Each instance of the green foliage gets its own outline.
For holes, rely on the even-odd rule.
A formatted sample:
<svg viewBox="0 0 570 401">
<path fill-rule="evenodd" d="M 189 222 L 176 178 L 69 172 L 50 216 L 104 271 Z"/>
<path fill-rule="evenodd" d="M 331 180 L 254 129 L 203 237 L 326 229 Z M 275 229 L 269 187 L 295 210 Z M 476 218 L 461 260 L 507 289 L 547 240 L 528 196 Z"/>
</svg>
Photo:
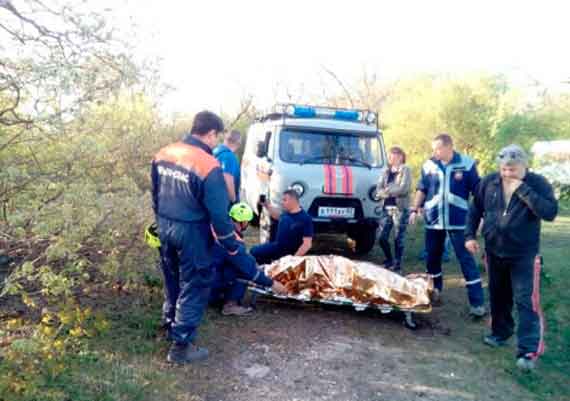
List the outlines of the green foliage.
<svg viewBox="0 0 570 401">
<path fill-rule="evenodd" d="M 463 76 L 423 76 L 399 82 L 385 103 L 383 113 L 386 141 L 389 145 L 399 144 L 408 152 L 410 163 L 417 172 L 421 164 L 430 154 L 431 140 L 437 133 L 444 132 L 450 133 L 454 137 L 457 149 L 470 155 L 476 159 L 481 173 L 487 173 L 495 169 L 495 157 L 500 148 L 511 143 L 519 143 L 528 150 L 535 141 L 569 137 L 570 103 L 567 96 L 542 96 L 532 105 L 524 104 L 524 95 L 517 90 L 509 88 L 504 77 L 500 76 L 479 74 Z"/>
<path fill-rule="evenodd" d="M 166 375 L 148 365 L 149 354 L 157 351 L 155 343 L 160 306 L 155 302 L 156 308 L 145 308 L 135 302 L 136 307 L 128 307 L 118 314 L 108 311 L 96 313 L 73 306 L 64 308 L 56 315 L 44 315 L 37 331 L 28 338 L 15 340 L 4 354 L 4 360 L 0 367 L 0 399 L 17 401 L 80 400 L 91 401 L 95 400 L 108 401 L 121 399 L 130 400 L 152 400 L 159 384 L 166 379 Z M 133 359 L 133 354 L 146 354 L 144 362 Z M 20 322 L 11 326 L 10 330 L 16 330 Z"/>
</svg>

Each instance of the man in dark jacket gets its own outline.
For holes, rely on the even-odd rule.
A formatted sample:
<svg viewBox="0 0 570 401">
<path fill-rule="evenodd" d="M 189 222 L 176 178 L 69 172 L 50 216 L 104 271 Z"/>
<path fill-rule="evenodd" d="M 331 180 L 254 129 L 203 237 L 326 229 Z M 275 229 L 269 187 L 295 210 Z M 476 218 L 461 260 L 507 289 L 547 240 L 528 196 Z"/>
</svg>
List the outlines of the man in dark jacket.
<svg viewBox="0 0 570 401">
<path fill-rule="evenodd" d="M 218 161 L 213 157 L 211 149 L 217 144 L 217 135 L 225 129 L 222 120 L 213 113 L 204 110 L 195 116 L 191 132 L 181 141 L 162 148 L 153 159 L 151 173 L 153 206 L 159 231 L 161 262 L 165 284 L 165 301 L 163 309 L 164 319 L 169 327 L 169 337 L 174 341 L 167 355 L 168 362 L 187 363 L 207 358 L 208 350 L 194 345 L 196 331 L 208 302 L 211 282 L 213 275 L 211 250 L 215 235 L 219 244 L 230 254 L 236 254 L 240 245 L 234 233 L 234 227 L 228 215 L 229 201 L 224 179 Z"/>
<path fill-rule="evenodd" d="M 488 175 L 479 184 L 470 207 L 465 234 L 466 241 L 465 246 L 473 254 L 479 251 L 479 246 L 475 238 L 481 219 L 483 219 L 483 233 L 489 273 L 489 287 L 492 322 L 492 333 L 484 337 L 485 344 L 495 347 L 504 345 L 514 332 L 514 323 L 512 315 L 513 297 L 517 308 L 519 321 L 517 332 L 518 341 L 517 366 L 524 370 L 533 369 L 537 358 L 544 350 L 544 324 L 539 302 L 539 283 L 541 262 L 538 256 L 539 250 L 541 220 L 553 221 L 557 213 L 558 206 L 551 186 L 544 177 L 527 171 L 527 155 L 519 145 L 509 145 L 500 151 L 498 158 L 499 172 Z"/>
</svg>

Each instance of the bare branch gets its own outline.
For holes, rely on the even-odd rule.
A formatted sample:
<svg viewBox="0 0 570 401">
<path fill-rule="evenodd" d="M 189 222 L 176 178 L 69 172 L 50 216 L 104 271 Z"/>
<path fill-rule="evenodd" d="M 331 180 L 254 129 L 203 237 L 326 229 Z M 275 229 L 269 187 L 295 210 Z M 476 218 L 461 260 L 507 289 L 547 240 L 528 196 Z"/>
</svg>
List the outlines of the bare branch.
<svg viewBox="0 0 570 401">
<path fill-rule="evenodd" d="M 237 123 L 250 109 L 252 105 L 253 101 L 253 96 L 249 95 L 246 99 L 241 101 L 241 106 L 240 110 L 234 119 L 229 125 L 230 128 L 233 128 Z"/>
<path fill-rule="evenodd" d="M 337 75 L 334 72 L 322 65 L 321 68 L 333 78 L 338 84 L 344 92 L 346 96 L 350 103 L 350 107 L 355 107 L 354 102 L 349 90 L 347 88 Z"/>
<path fill-rule="evenodd" d="M 1 152 L 6 148 L 17 141 L 17 139 L 21 137 L 26 131 L 26 129 L 24 128 L 14 135 L 7 141 L 1 145 L 0 146 L 0 152 Z"/>
</svg>

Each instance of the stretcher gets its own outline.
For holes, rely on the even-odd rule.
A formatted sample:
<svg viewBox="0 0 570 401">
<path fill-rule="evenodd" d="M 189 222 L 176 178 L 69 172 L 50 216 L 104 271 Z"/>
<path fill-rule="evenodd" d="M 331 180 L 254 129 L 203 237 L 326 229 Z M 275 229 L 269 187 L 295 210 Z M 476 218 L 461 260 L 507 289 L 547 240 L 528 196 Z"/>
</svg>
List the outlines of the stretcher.
<svg viewBox="0 0 570 401">
<path fill-rule="evenodd" d="M 427 274 L 413 274 L 403 277 L 378 265 L 367 262 L 353 261 L 343 257 L 333 255 L 294 257 L 288 256 L 270 265 L 260 266 L 268 276 L 286 286 L 289 292 L 285 295 L 277 294 L 270 289 L 257 286 L 251 282 L 247 282 L 253 304 L 259 295 L 283 301 L 289 301 L 297 303 L 311 303 L 349 307 L 353 308 L 357 311 L 376 310 L 384 314 L 395 312 L 402 312 L 404 326 L 410 329 L 418 328 L 413 318 L 415 313 L 431 313 L 430 295 L 433 290 L 433 282 Z"/>
</svg>

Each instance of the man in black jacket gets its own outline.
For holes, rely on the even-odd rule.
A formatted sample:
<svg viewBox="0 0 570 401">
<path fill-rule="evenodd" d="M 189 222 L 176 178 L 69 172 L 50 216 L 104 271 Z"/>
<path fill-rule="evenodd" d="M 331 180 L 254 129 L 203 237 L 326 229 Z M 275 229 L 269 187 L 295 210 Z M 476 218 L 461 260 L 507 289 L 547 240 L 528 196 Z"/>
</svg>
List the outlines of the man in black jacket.
<svg viewBox="0 0 570 401">
<path fill-rule="evenodd" d="M 518 340 L 517 367 L 526 370 L 533 369 L 537 358 L 544 350 L 544 324 L 539 302 L 540 257 L 539 250 L 541 220 L 553 221 L 557 214 L 558 206 L 551 186 L 543 176 L 527 171 L 528 159 L 523 149 L 517 145 L 509 145 L 500 151 L 498 158 L 499 172 L 493 173 L 483 178 L 476 191 L 470 207 L 465 234 L 466 241 L 465 246 L 473 254 L 479 251 L 476 234 L 480 221 L 484 219 L 482 231 L 484 237 L 489 273 L 489 287 L 492 323 L 492 333 L 484 337 L 485 344 L 495 347 L 504 345 L 514 331 L 514 321 L 512 316 L 513 298 L 517 308 L 519 319 L 517 333 Z"/>
</svg>

